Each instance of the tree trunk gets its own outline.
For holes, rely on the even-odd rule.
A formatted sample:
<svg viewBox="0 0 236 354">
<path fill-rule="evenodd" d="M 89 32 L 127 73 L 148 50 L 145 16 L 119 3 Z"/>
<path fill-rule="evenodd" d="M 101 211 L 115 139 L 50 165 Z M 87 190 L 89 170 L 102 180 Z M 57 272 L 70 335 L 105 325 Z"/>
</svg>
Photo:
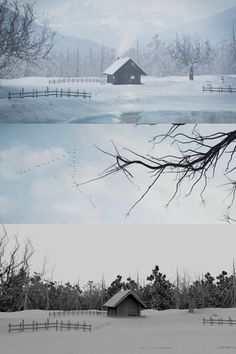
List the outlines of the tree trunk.
<svg viewBox="0 0 236 354">
<path fill-rule="evenodd" d="M 189 80 L 194 80 L 193 69 L 193 65 L 191 65 L 189 71 Z"/>
</svg>

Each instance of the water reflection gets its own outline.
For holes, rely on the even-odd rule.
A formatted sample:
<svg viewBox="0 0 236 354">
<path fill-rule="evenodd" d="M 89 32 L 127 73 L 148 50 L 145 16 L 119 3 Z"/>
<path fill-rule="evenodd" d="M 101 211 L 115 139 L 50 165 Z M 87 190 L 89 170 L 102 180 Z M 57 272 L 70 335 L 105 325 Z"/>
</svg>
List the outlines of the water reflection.
<svg viewBox="0 0 236 354">
<path fill-rule="evenodd" d="M 116 112 L 95 114 L 95 115 L 83 118 L 79 118 L 71 121 L 71 123 L 90 123 L 107 124 L 114 123 L 137 124 L 152 124 L 159 123 L 163 124 L 165 123 L 172 124 L 170 123 L 193 124 L 236 124 L 236 112 L 228 112 L 220 111 L 222 112 L 204 111 L 152 111 L 148 112 L 134 111 L 121 112 L 123 113 Z"/>
</svg>

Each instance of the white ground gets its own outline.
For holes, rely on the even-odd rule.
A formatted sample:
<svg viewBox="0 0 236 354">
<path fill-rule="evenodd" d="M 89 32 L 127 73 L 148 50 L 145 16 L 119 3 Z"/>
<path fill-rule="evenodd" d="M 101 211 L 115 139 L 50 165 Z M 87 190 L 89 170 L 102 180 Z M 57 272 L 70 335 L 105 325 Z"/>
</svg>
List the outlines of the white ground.
<svg viewBox="0 0 236 354">
<path fill-rule="evenodd" d="M 195 123 L 236 123 L 236 93 L 213 93 L 207 92 L 203 93 L 202 86 L 210 83 L 214 86 L 231 86 L 236 87 L 236 76 L 226 76 L 223 84 L 218 76 L 196 76 L 194 81 L 189 81 L 187 77 L 168 77 L 164 78 L 142 77 L 143 85 L 126 85 L 116 86 L 109 84 L 90 83 L 48 84 L 49 78 L 32 77 L 10 80 L 2 80 L 0 88 L 0 122 L 5 123 L 46 123 L 50 122 L 91 123 L 151 123 L 155 122 L 166 123 L 178 122 Z M 18 92 L 23 86 L 25 90 L 39 89 L 45 89 L 48 85 L 50 89 L 61 88 L 74 90 L 78 89 L 87 91 L 92 93 L 92 101 L 81 98 L 58 98 L 54 97 L 46 98 L 36 98 L 14 99 L 8 100 L 8 92 Z"/>
<path fill-rule="evenodd" d="M 79 331 L 70 331 L 56 332 L 55 330 L 43 331 L 35 333 L 29 332 L 8 334 L 7 330 L 9 322 L 14 323 L 19 323 L 22 318 L 28 321 L 47 319 L 47 311 L 30 311 L 14 313 L 0 313 L 0 345 L 1 353 L 6 354 L 40 354 L 44 353 L 57 354 L 123 354 L 160 353 L 183 354 L 215 354 L 234 353 L 236 350 L 236 326 L 202 326 L 202 318 L 212 316 L 215 318 L 221 317 L 225 318 L 230 317 L 236 320 L 236 309 L 206 309 L 204 310 L 195 310 L 195 313 L 190 314 L 185 310 L 171 310 L 160 312 L 152 310 L 147 310 L 143 311 L 143 318 L 120 318 L 81 317 L 81 320 L 92 324 L 94 328 L 91 333 Z M 71 323 L 74 317 L 70 317 Z"/>
</svg>

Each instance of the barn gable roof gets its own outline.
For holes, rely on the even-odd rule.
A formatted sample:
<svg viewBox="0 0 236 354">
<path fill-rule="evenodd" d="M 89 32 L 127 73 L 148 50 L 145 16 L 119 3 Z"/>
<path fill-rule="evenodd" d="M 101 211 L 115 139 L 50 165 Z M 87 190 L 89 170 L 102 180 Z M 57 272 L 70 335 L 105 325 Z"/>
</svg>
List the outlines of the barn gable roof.
<svg viewBox="0 0 236 354">
<path fill-rule="evenodd" d="M 109 75 L 113 75 L 119 70 L 127 63 L 130 61 L 134 63 L 138 68 L 140 70 L 140 74 L 142 75 L 146 75 L 146 74 L 133 60 L 129 57 L 124 57 L 126 58 L 122 58 L 118 59 L 103 72 L 103 74 Z"/>
<path fill-rule="evenodd" d="M 107 307 L 114 308 L 116 307 L 126 298 L 130 295 L 134 296 L 134 297 L 142 306 L 142 307 L 146 309 L 146 307 L 144 303 L 143 303 L 135 292 L 131 290 L 124 290 L 126 291 L 121 291 L 117 293 L 111 298 L 102 306 Z"/>
</svg>

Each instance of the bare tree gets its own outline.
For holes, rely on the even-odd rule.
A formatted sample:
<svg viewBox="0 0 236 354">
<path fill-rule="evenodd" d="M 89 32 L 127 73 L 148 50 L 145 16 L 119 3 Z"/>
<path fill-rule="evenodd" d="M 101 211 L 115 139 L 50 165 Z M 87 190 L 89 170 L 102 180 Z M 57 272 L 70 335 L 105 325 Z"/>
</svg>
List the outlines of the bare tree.
<svg viewBox="0 0 236 354">
<path fill-rule="evenodd" d="M 33 62 L 38 59 L 46 59 L 51 50 L 54 40 L 54 34 L 49 28 L 48 24 L 40 25 L 36 24 L 33 5 L 27 2 L 20 5 L 18 0 L 11 1 L 9 0 L 0 0 L 0 70 L 11 67 L 11 66 L 19 61 L 26 62 Z"/>
<path fill-rule="evenodd" d="M 236 130 L 222 131 L 204 135 L 198 129 L 197 124 L 193 128 L 188 126 L 183 128 L 181 124 L 174 124 L 165 133 L 154 136 L 150 142 L 154 149 L 158 147 L 165 141 L 175 147 L 173 155 L 158 156 L 158 150 L 155 155 L 147 155 L 125 148 L 122 153 L 112 141 L 114 152 L 112 153 L 99 149 L 99 150 L 108 155 L 115 161 L 98 177 L 77 185 L 80 186 L 109 176 L 121 171 L 131 181 L 135 181 L 135 173 L 138 169 L 131 169 L 135 166 L 145 170 L 152 178 L 151 183 L 146 186 L 144 192 L 137 201 L 133 204 L 128 213 L 141 202 L 159 181 L 162 175 L 170 175 L 175 177 L 174 188 L 173 194 L 167 203 L 167 207 L 181 191 L 181 187 L 184 182 L 188 182 L 190 186 L 186 196 L 190 196 L 197 185 L 201 184 L 201 191 L 200 196 L 203 203 L 205 202 L 204 195 L 210 178 L 214 178 L 216 169 L 220 161 L 222 161 L 221 170 L 225 179 L 225 187 L 229 189 L 226 197 L 228 201 L 224 217 L 227 222 L 235 221 L 230 214 L 235 200 L 236 190 L 236 176 L 235 178 L 236 166 L 235 160 L 236 152 Z"/>
<path fill-rule="evenodd" d="M 189 68 L 189 79 L 193 81 L 194 77 L 193 70 L 194 72 L 194 66 L 198 64 L 205 65 L 210 63 L 212 59 L 212 50 L 209 41 L 201 42 L 197 39 L 194 39 L 188 35 L 183 35 L 181 39 L 177 34 L 174 46 L 170 47 L 170 53 L 174 61 L 176 62 L 177 66 L 181 66 Z"/>
<path fill-rule="evenodd" d="M 30 240 L 27 240 L 22 250 L 18 239 L 15 235 L 15 242 L 11 250 L 8 250 L 9 244 L 9 238 L 5 227 L 2 224 L 2 234 L 0 237 L 0 288 L 2 283 L 7 284 L 12 281 L 11 280 L 14 275 L 22 269 L 25 273 L 29 273 L 29 261 L 34 252 L 34 250 Z"/>
<path fill-rule="evenodd" d="M 230 47 L 231 47 L 230 50 L 231 69 L 231 71 L 234 75 L 236 72 L 236 37 L 235 28 L 233 25 L 232 36 L 232 41 Z"/>
</svg>

